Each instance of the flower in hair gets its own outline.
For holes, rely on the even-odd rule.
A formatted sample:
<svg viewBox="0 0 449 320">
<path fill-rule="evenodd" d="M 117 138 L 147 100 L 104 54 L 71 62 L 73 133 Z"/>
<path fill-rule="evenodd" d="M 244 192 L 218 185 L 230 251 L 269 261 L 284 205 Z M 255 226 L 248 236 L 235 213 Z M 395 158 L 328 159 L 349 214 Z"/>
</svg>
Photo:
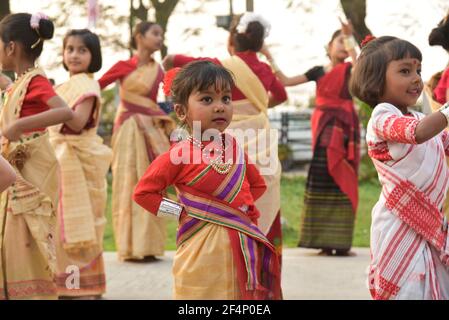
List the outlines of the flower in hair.
<svg viewBox="0 0 449 320">
<path fill-rule="evenodd" d="M 32 14 L 30 21 L 30 25 L 32 29 L 38 29 L 39 27 L 39 23 L 41 19 L 45 19 L 48 20 L 49 18 L 48 16 L 40 12 Z"/>
<path fill-rule="evenodd" d="M 365 47 L 368 43 L 375 39 L 376 39 L 376 37 L 370 34 L 366 36 L 361 43 L 361 48 Z"/>
<path fill-rule="evenodd" d="M 236 28 L 237 32 L 240 33 L 245 33 L 247 30 L 248 26 L 250 22 L 260 22 L 264 29 L 264 38 L 268 37 L 271 28 L 271 24 L 263 17 L 259 14 L 252 12 L 245 12 L 241 17 L 239 23 Z"/>
<path fill-rule="evenodd" d="M 166 71 L 163 81 L 163 91 L 166 97 L 171 95 L 170 93 L 173 81 L 176 76 L 181 69 L 181 68 L 178 67 L 170 69 L 167 73 Z"/>
</svg>

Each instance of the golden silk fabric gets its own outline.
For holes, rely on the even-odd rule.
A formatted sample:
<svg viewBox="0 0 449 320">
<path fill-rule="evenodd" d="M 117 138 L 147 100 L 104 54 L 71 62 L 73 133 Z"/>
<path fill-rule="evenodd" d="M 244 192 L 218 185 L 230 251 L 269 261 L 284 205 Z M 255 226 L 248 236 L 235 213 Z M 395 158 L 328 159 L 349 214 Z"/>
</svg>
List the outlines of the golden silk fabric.
<svg viewBox="0 0 449 320">
<path fill-rule="evenodd" d="M 162 112 L 154 101 L 148 98 L 148 94 L 155 84 L 154 82 L 159 71 L 159 65 L 155 63 L 151 63 L 139 67 L 125 78 L 120 87 L 120 93 L 121 101 L 117 115 L 112 142 L 113 155 L 112 164 L 113 181 L 112 190 L 112 207 L 113 223 L 117 250 L 120 259 L 142 259 L 146 256 L 163 256 L 166 236 L 165 221 L 149 213 L 132 201 L 132 194 L 137 183 L 154 157 L 169 150 L 168 132 L 174 127 L 174 121 Z"/>
<path fill-rule="evenodd" d="M 0 294 L 0 298 L 15 299 L 56 299 L 56 290 L 53 278 L 55 267 L 55 253 L 54 242 L 56 218 L 55 211 L 57 205 L 58 189 L 58 164 L 46 132 L 22 134 L 18 142 L 10 142 L 2 138 L 2 154 L 15 168 L 17 175 L 17 180 L 14 184 L 1 194 L 0 213 L 1 232 Z M 0 116 L 0 128 L 5 129 L 18 119 L 28 85 L 33 77 L 37 75 L 45 75 L 40 68 L 35 68 L 24 75 L 9 89 Z"/>
</svg>

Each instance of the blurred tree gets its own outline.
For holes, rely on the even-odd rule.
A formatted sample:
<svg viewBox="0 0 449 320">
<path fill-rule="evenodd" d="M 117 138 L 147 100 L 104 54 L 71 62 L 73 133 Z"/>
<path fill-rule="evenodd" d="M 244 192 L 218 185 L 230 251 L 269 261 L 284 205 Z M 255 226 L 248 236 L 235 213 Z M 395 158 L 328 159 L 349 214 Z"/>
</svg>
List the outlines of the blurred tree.
<svg viewBox="0 0 449 320">
<path fill-rule="evenodd" d="M 366 0 L 340 0 L 341 5 L 344 12 L 347 18 L 350 19 L 354 27 L 355 33 L 355 37 L 359 44 L 368 34 L 371 34 L 371 32 L 365 23 L 366 13 Z"/>
<path fill-rule="evenodd" d="M 371 32 L 365 23 L 366 13 L 366 4 L 367 0 L 340 0 L 340 4 L 343 11 L 346 17 L 351 20 L 354 27 L 356 40 L 360 43 L 364 39 L 366 35 L 371 34 Z M 294 10 L 301 9 L 302 12 L 306 14 L 318 14 L 317 9 L 318 10 L 316 2 L 312 0 L 287 0 L 287 8 Z"/>
<path fill-rule="evenodd" d="M 0 20 L 5 16 L 10 13 L 10 1 L 8 0 L 1 0 L 0 3 Z"/>
</svg>

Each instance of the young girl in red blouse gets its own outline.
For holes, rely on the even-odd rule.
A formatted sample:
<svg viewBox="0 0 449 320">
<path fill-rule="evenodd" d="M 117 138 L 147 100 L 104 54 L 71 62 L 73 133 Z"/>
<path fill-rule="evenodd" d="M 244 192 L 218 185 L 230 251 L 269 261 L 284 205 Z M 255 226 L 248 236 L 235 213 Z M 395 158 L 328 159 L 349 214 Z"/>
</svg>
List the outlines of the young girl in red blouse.
<svg viewBox="0 0 449 320">
<path fill-rule="evenodd" d="M 203 137 L 211 133 L 214 140 L 210 141 L 191 136 L 173 145 L 169 151 L 155 159 L 137 185 L 133 198 L 140 205 L 155 215 L 159 216 L 170 215 L 179 217 L 179 225 L 177 237 L 177 251 L 174 261 L 173 271 L 174 279 L 174 298 L 180 299 L 281 299 L 278 255 L 273 246 L 257 226 L 259 212 L 253 203 L 265 192 L 266 186 L 255 165 L 248 163 L 248 158 L 243 149 L 232 136 L 224 133 L 232 118 L 231 90 L 234 83 L 231 74 L 222 67 L 207 61 L 189 63 L 176 75 L 171 88 L 171 94 L 177 116 L 185 125 L 191 134 L 194 127 L 200 126 L 202 132 L 194 132 L 194 136 Z M 182 205 L 163 198 L 162 194 L 169 185 L 174 185 Z"/>
<path fill-rule="evenodd" d="M 221 60 L 214 58 L 195 58 L 183 55 L 166 55 L 163 64 L 166 70 L 172 67 L 180 67 L 192 61 L 199 60 L 208 60 L 223 66 L 234 74 L 236 83 L 232 90 L 234 113 L 228 130 L 244 130 L 251 129 L 260 132 L 271 132 L 271 125 L 267 115 L 267 109 L 275 106 L 287 100 L 287 94 L 283 85 L 277 78 L 269 65 L 259 60 L 257 54 L 261 49 L 272 25 L 262 16 L 253 12 L 247 12 L 240 16 L 235 16 L 231 24 L 227 47 L 230 57 Z M 278 139 L 274 137 L 268 139 L 262 133 L 253 139 L 245 141 L 245 150 L 261 171 L 268 189 L 256 203 L 261 213 L 259 227 L 275 245 L 280 257 L 282 250 L 281 209 L 280 189 L 281 169 L 277 151 Z M 265 157 L 270 157 L 269 166 L 266 165 Z M 258 153 L 254 153 L 250 150 L 257 149 Z M 266 145 L 265 151 L 260 147 Z"/>
<path fill-rule="evenodd" d="M 17 79 L 7 90 L 0 116 L 1 142 L 1 152 L 14 168 L 17 176 L 17 181 L 2 194 L 0 212 L 0 221 L 3 231 L 1 244 L 0 283 L 0 299 L 44 299 L 57 298 L 53 276 L 55 264 L 55 254 L 53 241 L 56 218 L 55 214 L 58 194 L 58 163 L 48 138 L 47 127 L 70 120 L 73 114 L 66 104 L 54 91 L 43 70 L 35 65 L 35 61 L 41 54 L 44 40 L 53 38 L 53 24 L 47 17 L 41 14 L 32 15 L 25 13 L 7 15 L 0 23 L 0 62 L 4 70 L 13 71 L 17 74 Z"/>
</svg>

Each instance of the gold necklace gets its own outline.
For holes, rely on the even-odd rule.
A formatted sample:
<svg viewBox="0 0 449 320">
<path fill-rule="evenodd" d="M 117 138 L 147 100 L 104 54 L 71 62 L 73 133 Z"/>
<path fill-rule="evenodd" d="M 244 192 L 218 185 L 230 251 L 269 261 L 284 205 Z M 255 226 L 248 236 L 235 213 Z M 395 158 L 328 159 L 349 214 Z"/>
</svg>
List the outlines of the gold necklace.
<svg viewBox="0 0 449 320">
<path fill-rule="evenodd" d="M 210 164 L 214 170 L 215 171 L 220 174 L 226 174 L 231 170 L 233 163 L 232 164 L 232 159 L 229 159 L 225 162 L 223 162 L 223 149 L 215 148 L 217 149 L 209 148 L 208 150 L 210 155 L 211 151 L 215 151 L 219 154 L 215 157 L 216 158 L 211 160 L 207 154 L 203 153 L 203 154 L 206 158 L 206 159 L 210 160 Z M 190 142 L 195 146 L 201 149 L 202 151 L 204 148 L 204 144 L 190 135 L 186 139 Z"/>
</svg>

